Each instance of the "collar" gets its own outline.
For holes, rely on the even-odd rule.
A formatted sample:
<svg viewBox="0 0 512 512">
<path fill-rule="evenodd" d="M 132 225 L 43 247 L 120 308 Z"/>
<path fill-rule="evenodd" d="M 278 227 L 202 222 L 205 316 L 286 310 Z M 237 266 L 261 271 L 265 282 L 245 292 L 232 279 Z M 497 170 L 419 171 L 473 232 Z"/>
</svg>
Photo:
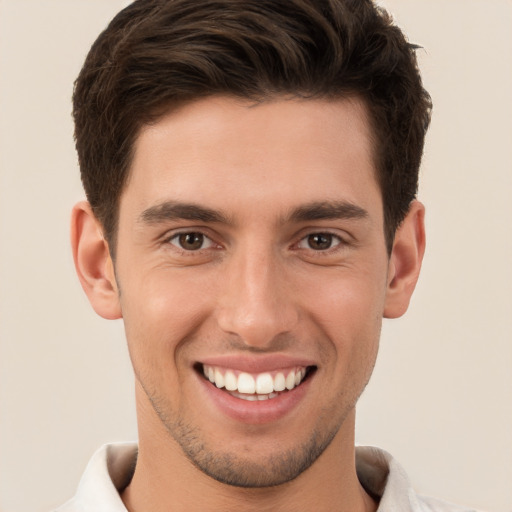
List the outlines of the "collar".
<svg viewBox="0 0 512 512">
<path fill-rule="evenodd" d="M 127 512 L 119 493 L 129 484 L 134 472 L 138 449 L 137 443 L 116 443 L 102 446 L 92 457 L 81 480 L 75 497 L 54 512 Z M 420 497 L 413 491 L 405 471 L 389 453 L 376 447 L 361 446 L 356 448 L 356 468 L 358 477 L 365 490 L 379 503 L 378 512 L 475 512 L 468 509 L 459 508 L 437 500 Z"/>
</svg>

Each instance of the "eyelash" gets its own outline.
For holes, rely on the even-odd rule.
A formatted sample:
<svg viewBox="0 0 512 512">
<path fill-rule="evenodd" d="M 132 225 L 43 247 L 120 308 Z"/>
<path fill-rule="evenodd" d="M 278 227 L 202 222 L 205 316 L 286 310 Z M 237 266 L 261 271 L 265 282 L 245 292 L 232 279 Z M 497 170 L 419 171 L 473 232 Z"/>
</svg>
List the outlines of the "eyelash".
<svg viewBox="0 0 512 512">
<path fill-rule="evenodd" d="M 309 251 L 316 256 L 320 257 L 329 255 L 342 249 L 348 245 L 347 241 L 339 235 L 326 231 L 313 231 L 301 237 L 298 242 L 292 245 L 300 250 Z M 218 244 L 209 236 L 200 230 L 188 230 L 186 231 L 181 231 L 165 238 L 164 242 L 171 245 L 177 250 L 187 255 L 202 254 L 203 252 L 213 248 L 221 248 L 220 244 Z M 192 235 L 201 236 L 201 247 L 194 249 L 188 249 L 183 247 L 180 242 L 180 237 L 189 236 Z M 301 244 L 307 244 L 311 241 L 311 237 L 325 237 L 329 238 L 330 246 L 324 249 L 315 249 L 311 247 L 301 247 Z M 203 247 L 204 242 L 208 243 L 207 247 Z"/>
<path fill-rule="evenodd" d="M 347 244 L 345 240 L 340 236 L 336 234 L 332 233 L 328 231 L 321 231 L 317 232 L 312 232 L 301 238 L 297 244 L 297 247 L 301 248 L 299 244 L 305 243 L 309 245 L 311 238 L 316 237 L 321 237 L 329 239 L 329 247 L 322 249 L 315 249 L 311 246 L 307 247 L 302 247 L 306 250 L 311 250 L 315 253 L 322 254 L 330 253 L 329 254 L 338 250 L 343 246 Z"/>
<path fill-rule="evenodd" d="M 199 230 L 188 230 L 175 233 L 165 239 L 165 242 L 174 246 L 178 250 L 186 254 L 202 253 L 204 251 L 212 248 L 217 245 L 211 237 Z M 209 242 L 207 247 L 201 247 L 197 249 L 187 249 L 178 244 L 181 236 L 182 237 L 193 235 L 202 237 L 202 246 L 205 242 Z M 177 240 L 178 243 L 173 243 L 173 240 Z"/>
</svg>

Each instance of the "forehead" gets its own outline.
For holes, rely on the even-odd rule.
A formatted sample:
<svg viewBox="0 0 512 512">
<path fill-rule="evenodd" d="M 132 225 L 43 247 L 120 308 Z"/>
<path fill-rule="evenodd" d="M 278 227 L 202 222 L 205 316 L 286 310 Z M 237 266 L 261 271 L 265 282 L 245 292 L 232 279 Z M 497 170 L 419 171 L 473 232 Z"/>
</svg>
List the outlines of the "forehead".
<svg viewBox="0 0 512 512">
<path fill-rule="evenodd" d="M 173 200 L 191 200 L 217 208 L 228 201 L 234 207 L 238 202 L 255 201 L 262 209 L 265 204 L 295 207 L 304 202 L 341 199 L 354 202 L 364 199 L 364 191 L 376 193 L 379 197 L 368 116 L 364 103 L 356 98 L 333 100 L 305 100 L 280 98 L 257 104 L 229 97 L 211 97 L 180 106 L 167 113 L 156 122 L 143 128 L 136 141 L 134 156 L 127 185 L 121 197 L 121 206 L 129 195 L 131 204 L 140 210 L 160 201 Z"/>
</svg>

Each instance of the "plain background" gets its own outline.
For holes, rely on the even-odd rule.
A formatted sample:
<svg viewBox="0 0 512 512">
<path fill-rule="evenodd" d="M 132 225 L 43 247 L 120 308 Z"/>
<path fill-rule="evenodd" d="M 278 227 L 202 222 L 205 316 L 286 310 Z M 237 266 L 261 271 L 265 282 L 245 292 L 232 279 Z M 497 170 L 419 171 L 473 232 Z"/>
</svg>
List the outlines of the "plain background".
<svg viewBox="0 0 512 512">
<path fill-rule="evenodd" d="M 435 109 L 422 170 L 420 197 L 427 205 L 428 246 L 423 272 L 409 312 L 404 319 L 385 322 L 380 355 L 375 374 L 360 403 L 357 441 L 388 448 L 406 468 L 419 491 L 492 512 L 512 512 L 512 89 L 512 2 L 508 0 L 387 0 L 380 3 L 388 7 L 412 41 L 425 47 L 418 52 L 426 86 L 433 96 Z M 0 511 L 5 512 L 44 512 L 71 497 L 91 453 L 104 442 L 136 439 L 132 376 L 120 322 L 100 320 L 92 311 L 75 278 L 68 242 L 69 211 L 82 195 L 72 137 L 70 97 L 73 83 L 91 43 L 110 18 L 128 2 L 116 0 L 0 0 Z"/>
</svg>

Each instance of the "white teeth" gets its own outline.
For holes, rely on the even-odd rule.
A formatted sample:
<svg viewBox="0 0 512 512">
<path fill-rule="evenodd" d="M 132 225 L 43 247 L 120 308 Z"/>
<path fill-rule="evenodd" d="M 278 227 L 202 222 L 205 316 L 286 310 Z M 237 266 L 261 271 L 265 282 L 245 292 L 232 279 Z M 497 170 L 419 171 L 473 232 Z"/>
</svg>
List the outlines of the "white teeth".
<svg viewBox="0 0 512 512">
<path fill-rule="evenodd" d="M 239 398 L 245 398 L 249 400 L 265 400 L 278 396 L 278 392 L 293 389 L 301 383 L 306 374 L 306 368 L 302 367 L 289 371 L 287 375 L 282 372 L 276 373 L 274 378 L 270 372 L 261 373 L 254 376 L 245 372 L 241 372 L 237 376 L 233 370 L 224 370 L 213 366 L 203 365 L 203 372 L 206 378 L 218 388 L 224 388 Z"/>
<path fill-rule="evenodd" d="M 235 375 L 232 371 L 228 370 L 225 375 L 224 381 L 226 390 L 230 391 L 234 391 L 237 390 L 238 383 Z"/>
<path fill-rule="evenodd" d="M 295 374 L 294 372 L 290 372 L 286 378 L 285 383 L 286 389 L 291 390 L 295 387 Z"/>
<path fill-rule="evenodd" d="M 240 393 L 251 394 L 255 394 L 255 380 L 250 374 L 246 373 L 240 373 L 238 377 L 238 390 Z"/>
<path fill-rule="evenodd" d="M 231 394 L 235 397 L 241 399 L 249 401 L 262 401 L 275 398 L 276 397 L 280 395 L 277 393 L 271 393 L 266 395 L 250 394 L 243 394 L 236 392 L 232 392 Z"/>
<path fill-rule="evenodd" d="M 256 381 L 256 393 L 261 394 L 268 394 L 274 391 L 274 382 L 272 376 L 268 373 L 258 374 Z"/>
<path fill-rule="evenodd" d="M 219 388 L 220 388 L 224 387 L 225 383 L 225 380 L 223 375 L 220 371 L 219 369 L 215 369 L 214 375 L 215 377 L 215 385 Z"/>
<path fill-rule="evenodd" d="M 254 396 L 258 396 L 258 400 L 261 401 L 265 400 L 272 399 L 278 396 L 278 393 L 272 392 L 268 394 L 256 395 Z"/>
<path fill-rule="evenodd" d="M 283 374 L 284 373 L 279 373 L 275 376 L 274 381 L 274 391 L 284 391 L 285 388 L 286 390 L 286 385 L 285 378 Z"/>
</svg>

